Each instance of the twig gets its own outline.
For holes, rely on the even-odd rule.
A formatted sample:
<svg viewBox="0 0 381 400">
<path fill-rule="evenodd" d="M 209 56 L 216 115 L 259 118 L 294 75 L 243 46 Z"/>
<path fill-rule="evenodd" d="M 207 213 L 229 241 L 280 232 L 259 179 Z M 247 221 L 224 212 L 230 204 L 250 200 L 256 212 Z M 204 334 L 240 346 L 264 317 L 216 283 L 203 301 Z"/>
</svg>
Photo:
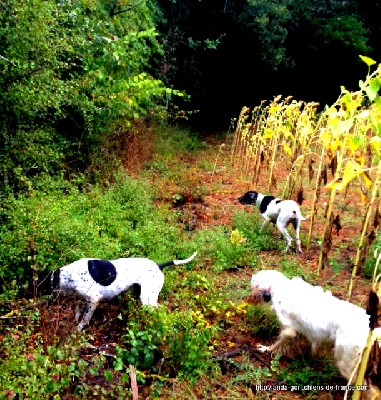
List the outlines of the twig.
<svg viewBox="0 0 381 400">
<path fill-rule="evenodd" d="M 132 399 L 134 400 L 138 400 L 138 387 L 136 379 L 136 371 L 134 366 L 130 364 L 129 366 L 130 372 L 130 377 L 132 393 Z"/>
</svg>

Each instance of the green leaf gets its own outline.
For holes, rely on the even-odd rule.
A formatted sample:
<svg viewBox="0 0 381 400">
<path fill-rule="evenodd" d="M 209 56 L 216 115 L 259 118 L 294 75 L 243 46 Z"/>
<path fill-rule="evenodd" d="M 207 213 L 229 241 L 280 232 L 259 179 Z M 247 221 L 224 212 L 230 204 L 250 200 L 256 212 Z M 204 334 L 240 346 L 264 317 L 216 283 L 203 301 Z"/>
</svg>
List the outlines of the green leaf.
<svg viewBox="0 0 381 400">
<path fill-rule="evenodd" d="M 55 392 L 59 389 L 58 388 L 57 382 L 53 381 L 51 381 L 47 384 L 46 389 L 49 393 Z"/>
<path fill-rule="evenodd" d="M 376 64 L 376 63 L 377 62 L 372 59 L 366 56 L 364 56 L 360 55 L 359 57 L 369 66 Z"/>
<path fill-rule="evenodd" d="M 377 77 L 373 79 L 369 82 L 369 86 L 375 91 L 378 92 L 381 86 L 381 79 Z"/>
<path fill-rule="evenodd" d="M 93 375 L 98 375 L 99 373 L 98 369 L 94 367 L 90 366 L 89 369 L 90 374 Z"/>
<path fill-rule="evenodd" d="M 105 370 L 104 372 L 104 376 L 107 381 L 111 381 L 113 379 L 113 375 L 112 371 L 108 370 Z"/>
<path fill-rule="evenodd" d="M 365 91 L 367 95 L 371 101 L 374 101 L 377 95 L 377 91 L 373 88 L 369 86 L 365 88 Z"/>
<path fill-rule="evenodd" d="M 124 366 L 122 359 L 120 358 L 116 358 L 116 359 L 113 364 L 114 369 L 115 371 L 119 371 L 123 369 L 123 364 Z"/>
</svg>

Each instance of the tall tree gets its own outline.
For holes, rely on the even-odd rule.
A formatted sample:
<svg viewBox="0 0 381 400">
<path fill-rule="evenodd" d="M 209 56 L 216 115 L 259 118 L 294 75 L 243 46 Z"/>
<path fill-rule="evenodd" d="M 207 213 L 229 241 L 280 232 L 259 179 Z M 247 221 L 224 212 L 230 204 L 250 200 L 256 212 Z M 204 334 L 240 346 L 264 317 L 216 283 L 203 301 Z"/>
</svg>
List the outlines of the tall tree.
<svg viewBox="0 0 381 400">
<path fill-rule="evenodd" d="M 254 105 L 264 98 L 269 98 L 278 94 L 293 95 L 304 100 L 317 100 L 323 103 L 333 101 L 338 95 L 340 86 L 357 82 L 363 66 L 358 60 L 358 54 L 367 54 L 372 50 L 368 44 L 369 32 L 355 0 L 342 1 L 338 0 L 251 0 L 224 1 L 210 0 L 197 1 L 187 0 L 171 1 L 159 0 L 168 22 L 160 28 L 166 40 L 166 55 L 175 62 L 167 77 L 177 86 L 185 87 L 193 99 L 189 106 L 203 110 L 202 124 L 216 120 L 215 116 L 224 116 L 220 120 L 226 128 L 230 117 L 236 116 L 243 105 Z M 215 50 L 205 51 L 204 43 L 206 39 L 218 40 Z"/>
<path fill-rule="evenodd" d="M 16 0 L 1 2 L 0 25 L 0 111 L 2 115 L 0 126 L 0 175 L 5 183 L 17 183 L 22 186 L 29 176 L 45 172 L 54 172 L 68 155 L 75 161 L 85 160 L 90 150 L 94 149 L 103 132 L 122 120 L 129 121 L 145 113 L 156 104 L 158 98 L 166 92 L 164 85 L 149 73 L 152 58 L 161 53 L 155 27 L 160 14 L 156 4 L 150 0 L 134 1 L 116 0 L 109 2 L 98 0 Z"/>
</svg>

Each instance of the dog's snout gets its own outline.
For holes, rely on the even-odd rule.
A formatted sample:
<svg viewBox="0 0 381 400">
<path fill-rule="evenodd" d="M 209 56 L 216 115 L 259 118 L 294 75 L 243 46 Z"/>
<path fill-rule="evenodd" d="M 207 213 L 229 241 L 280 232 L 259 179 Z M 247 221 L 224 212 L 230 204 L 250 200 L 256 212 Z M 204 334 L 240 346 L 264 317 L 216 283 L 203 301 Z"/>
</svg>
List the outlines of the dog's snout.
<svg viewBox="0 0 381 400">
<path fill-rule="evenodd" d="M 250 298 L 250 303 L 256 304 L 261 303 L 263 298 L 262 291 L 262 290 L 254 285 L 252 285 L 251 293 Z"/>
<path fill-rule="evenodd" d="M 266 290 L 264 290 L 262 294 L 262 297 L 265 302 L 270 302 L 271 300 L 271 295 L 270 291 Z"/>
</svg>

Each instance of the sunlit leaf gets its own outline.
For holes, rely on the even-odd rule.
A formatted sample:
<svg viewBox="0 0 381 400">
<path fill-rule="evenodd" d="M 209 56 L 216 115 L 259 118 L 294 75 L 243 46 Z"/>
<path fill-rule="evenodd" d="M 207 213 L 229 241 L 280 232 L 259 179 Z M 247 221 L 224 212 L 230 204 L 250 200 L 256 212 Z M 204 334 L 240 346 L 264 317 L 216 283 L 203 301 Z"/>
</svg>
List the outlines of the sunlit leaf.
<svg viewBox="0 0 381 400">
<path fill-rule="evenodd" d="M 332 136 L 329 130 L 324 128 L 322 130 L 321 128 L 320 139 L 325 147 L 329 147 L 330 144 L 332 139 Z"/>
<path fill-rule="evenodd" d="M 353 152 L 357 150 L 359 147 L 361 143 L 361 141 L 359 137 L 351 137 L 347 144 L 349 149 Z"/>
<path fill-rule="evenodd" d="M 292 156 L 292 151 L 288 143 L 287 142 L 283 144 L 283 150 L 287 155 Z"/>
<path fill-rule="evenodd" d="M 378 90 L 375 90 L 373 87 L 369 86 L 368 86 L 364 88 L 364 89 L 367 95 L 371 101 L 374 101 L 378 93 Z"/>
<path fill-rule="evenodd" d="M 377 62 L 372 59 L 366 56 L 359 55 L 360 58 L 369 66 L 376 64 L 376 63 Z"/>
<path fill-rule="evenodd" d="M 338 185 L 341 183 L 342 179 L 341 177 L 337 178 L 336 178 L 325 186 L 325 189 L 328 190 L 337 190 Z"/>
<path fill-rule="evenodd" d="M 381 151 L 381 137 L 379 136 L 374 136 L 369 142 L 378 155 L 380 155 Z"/>
<path fill-rule="evenodd" d="M 350 160 L 346 162 L 346 163 L 343 175 L 341 182 L 337 185 L 336 190 L 343 190 L 348 184 L 350 182 L 358 176 L 363 173 L 361 165 L 353 161 Z"/>
<path fill-rule="evenodd" d="M 381 86 L 381 79 L 378 77 L 373 78 L 369 83 L 369 86 L 373 88 L 372 89 L 376 91 L 377 92 L 378 92 Z"/>
<path fill-rule="evenodd" d="M 274 131 L 270 129 L 266 129 L 264 134 L 263 137 L 264 139 L 268 139 L 273 137 L 274 135 Z"/>
<path fill-rule="evenodd" d="M 361 174 L 361 177 L 363 180 L 367 189 L 369 190 L 372 186 L 372 182 L 373 183 L 369 175 L 367 174 L 369 173 L 363 172 L 365 173 Z"/>
<path fill-rule="evenodd" d="M 369 118 L 370 114 L 370 112 L 367 108 L 367 110 L 364 110 L 356 115 L 356 118 L 359 119 L 364 119 Z"/>
</svg>

